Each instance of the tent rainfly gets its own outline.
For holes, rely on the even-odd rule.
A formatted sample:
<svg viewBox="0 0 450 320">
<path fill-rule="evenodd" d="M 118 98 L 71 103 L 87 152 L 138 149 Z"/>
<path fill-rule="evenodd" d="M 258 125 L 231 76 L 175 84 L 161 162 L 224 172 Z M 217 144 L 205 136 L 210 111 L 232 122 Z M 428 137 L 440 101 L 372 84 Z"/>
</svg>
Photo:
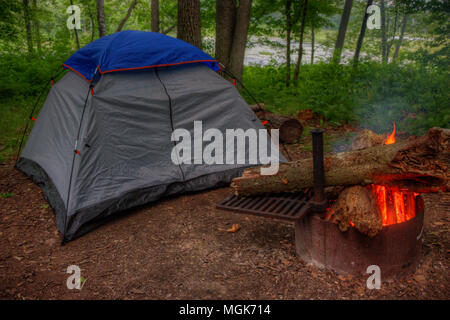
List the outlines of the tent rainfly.
<svg viewBox="0 0 450 320">
<path fill-rule="evenodd" d="M 176 164 L 170 159 L 175 143 L 171 138 L 175 128 L 187 129 L 194 137 L 194 121 L 202 121 L 203 130 L 214 127 L 224 134 L 227 129 L 264 129 L 251 110 L 233 85 L 216 73 L 220 68 L 217 61 L 196 47 L 177 39 L 157 33 L 137 31 L 123 31 L 98 39 L 79 50 L 62 65 L 69 71 L 56 83 L 52 86 L 17 163 L 16 167 L 34 180 L 42 189 L 47 200 L 55 212 L 57 227 L 63 236 L 63 243 L 75 239 L 103 223 L 115 214 L 126 209 L 151 202 L 165 196 L 206 189 L 229 184 L 231 179 L 239 175 L 248 164 L 206 164 L 197 162 Z M 270 149 L 271 140 L 267 137 L 267 144 Z M 237 151 L 227 149 L 225 153 Z"/>
</svg>

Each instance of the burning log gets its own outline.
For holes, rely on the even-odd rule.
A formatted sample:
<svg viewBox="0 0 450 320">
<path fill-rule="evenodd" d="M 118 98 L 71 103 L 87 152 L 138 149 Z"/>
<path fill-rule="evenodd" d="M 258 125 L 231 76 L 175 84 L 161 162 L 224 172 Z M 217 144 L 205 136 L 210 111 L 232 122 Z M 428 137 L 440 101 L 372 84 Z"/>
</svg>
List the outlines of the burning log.
<svg viewBox="0 0 450 320">
<path fill-rule="evenodd" d="M 360 186 L 352 186 L 341 192 L 337 200 L 326 214 L 325 219 L 327 221 L 331 220 L 338 224 L 340 231 L 347 231 L 351 225 L 362 233 L 372 237 L 376 235 L 382 228 L 383 224 L 381 211 L 376 200 L 368 188 Z"/>
<path fill-rule="evenodd" d="M 324 161 L 325 169 L 325 186 L 342 186 L 375 184 L 396 186 L 400 188 L 407 188 L 413 191 L 430 192 L 445 191 L 450 180 L 450 129 L 431 128 L 426 136 L 418 137 L 410 137 L 408 140 L 396 143 L 380 145 L 365 149 L 349 151 L 327 156 Z M 277 175 L 260 175 L 260 168 L 256 167 L 245 170 L 242 176 L 234 179 L 231 185 L 237 196 L 246 196 L 271 193 L 296 192 L 313 186 L 313 158 L 286 163 L 281 163 Z"/>
</svg>

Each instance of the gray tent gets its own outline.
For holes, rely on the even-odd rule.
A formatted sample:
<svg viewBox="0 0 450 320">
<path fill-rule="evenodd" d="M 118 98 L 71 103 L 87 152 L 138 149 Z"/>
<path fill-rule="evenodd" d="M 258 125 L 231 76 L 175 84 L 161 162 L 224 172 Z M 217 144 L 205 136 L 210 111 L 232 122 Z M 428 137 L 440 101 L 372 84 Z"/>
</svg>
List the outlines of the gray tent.
<svg viewBox="0 0 450 320">
<path fill-rule="evenodd" d="M 205 189 L 227 184 L 249 164 L 186 164 L 176 165 L 171 160 L 171 153 L 174 143 L 170 137 L 175 128 L 184 128 L 193 133 L 193 123 L 197 120 L 203 121 L 203 129 L 216 128 L 225 133 L 225 129 L 240 128 L 245 130 L 250 128 L 263 129 L 262 125 L 232 84 L 203 64 L 188 64 L 181 66 L 162 67 L 102 74 L 94 86 L 71 70 L 52 87 L 16 166 L 42 187 L 45 196 L 55 212 L 58 230 L 63 234 L 63 242 L 71 240 L 91 230 L 119 211 L 154 201 L 164 196 Z"/>
</svg>

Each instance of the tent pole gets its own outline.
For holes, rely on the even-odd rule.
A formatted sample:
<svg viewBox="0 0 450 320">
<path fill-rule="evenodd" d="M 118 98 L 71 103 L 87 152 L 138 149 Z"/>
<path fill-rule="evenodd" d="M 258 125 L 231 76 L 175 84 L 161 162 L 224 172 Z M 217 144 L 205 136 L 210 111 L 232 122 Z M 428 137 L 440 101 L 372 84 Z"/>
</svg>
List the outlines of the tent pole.
<svg viewBox="0 0 450 320">
<path fill-rule="evenodd" d="M 20 144 L 18 143 L 18 139 L 16 143 L 16 148 L 18 144 L 19 144 L 19 148 L 17 149 L 17 153 L 16 157 L 15 164 L 16 165 L 19 158 L 22 147 L 27 130 L 28 130 L 30 121 L 32 118 L 36 108 L 48 84 L 48 82 L 52 82 L 55 78 L 59 76 L 64 69 L 61 70 L 55 73 L 55 75 L 50 78 L 52 79 L 47 80 L 42 88 L 38 97 L 31 111 L 26 123 L 20 142 Z"/>
<path fill-rule="evenodd" d="M 90 94 L 92 94 L 93 85 L 94 84 L 90 83 L 88 91 L 82 111 L 80 122 L 78 128 L 77 137 L 75 143 L 73 155 L 71 168 L 69 182 L 66 207 L 66 213 L 64 217 L 64 221 L 63 238 L 61 244 L 62 245 L 66 244 L 66 239 L 65 239 L 67 228 L 67 219 L 69 212 L 69 207 L 71 190 L 73 174 L 73 170 L 76 156 L 79 154 L 78 147 L 78 143 L 80 139 L 80 137 L 81 129 L 89 97 Z"/>
</svg>

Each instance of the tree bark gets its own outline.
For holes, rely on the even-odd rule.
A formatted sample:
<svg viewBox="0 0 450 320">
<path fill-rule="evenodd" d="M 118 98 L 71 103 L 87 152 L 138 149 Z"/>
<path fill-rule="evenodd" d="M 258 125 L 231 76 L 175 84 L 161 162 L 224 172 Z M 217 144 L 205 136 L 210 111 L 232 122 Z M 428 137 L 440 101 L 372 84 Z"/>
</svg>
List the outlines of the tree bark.
<svg viewBox="0 0 450 320">
<path fill-rule="evenodd" d="M 231 73 L 240 80 L 242 79 L 242 74 L 244 61 L 245 51 L 247 41 L 248 31 L 250 23 L 250 19 L 251 9 L 252 0 L 239 0 L 239 6 L 237 9 L 233 39 L 230 55 L 230 64 L 229 64 Z"/>
<path fill-rule="evenodd" d="M 371 184 L 390 185 L 408 189 L 419 192 L 434 192 L 447 190 L 450 179 L 450 129 L 432 128 L 425 137 L 411 137 L 409 140 L 388 145 L 382 145 L 366 149 L 339 153 L 325 157 L 324 161 L 326 186 L 361 185 Z M 242 176 L 234 179 L 231 185 L 238 196 L 246 196 L 269 193 L 296 192 L 313 186 L 313 158 L 286 163 L 281 163 L 277 175 L 260 175 L 260 168 L 256 167 L 245 170 Z"/>
<path fill-rule="evenodd" d="M 38 52 L 41 53 L 41 48 L 40 29 L 40 25 L 38 17 L 36 16 L 38 11 L 38 7 L 37 0 L 33 0 L 33 23 L 35 34 L 35 39 Z"/>
<path fill-rule="evenodd" d="M 403 40 L 406 28 L 408 16 L 406 13 L 403 18 L 401 30 L 400 36 L 398 41 L 396 45 L 395 51 L 393 56 L 393 60 L 394 60 L 398 57 L 400 48 Z"/>
<path fill-rule="evenodd" d="M 349 20 L 352 7 L 353 0 L 346 0 L 345 3 L 343 13 L 341 18 L 339 30 L 334 52 L 333 55 L 333 60 L 335 63 L 339 63 L 340 61 L 341 54 L 344 44 L 347 28 Z"/>
<path fill-rule="evenodd" d="M 104 9 L 104 0 L 97 0 L 97 17 L 99 33 L 99 37 L 107 36 L 106 35 L 106 23 Z"/>
<path fill-rule="evenodd" d="M 360 52 L 361 50 L 367 26 L 367 22 L 369 15 L 366 10 L 373 4 L 373 0 L 368 0 L 367 3 L 361 27 L 359 36 L 357 41 L 357 45 L 355 51 L 354 58 L 354 60 L 355 66 L 359 61 Z"/>
<path fill-rule="evenodd" d="M 129 6 L 127 13 L 123 19 L 121 21 L 116 31 L 116 32 L 120 32 L 127 21 L 131 15 L 131 14 L 133 10 L 137 4 L 137 0 L 135 0 L 130 4 L 130 8 Z"/>
<path fill-rule="evenodd" d="M 294 85 L 297 86 L 298 84 L 298 80 L 301 63 L 302 62 L 303 50 L 304 28 L 305 30 L 306 17 L 308 0 L 304 0 L 303 4 L 302 17 L 300 35 L 298 57 L 296 65 L 294 72 L 294 78 L 293 76 Z"/>
<path fill-rule="evenodd" d="M 31 21 L 29 7 L 29 0 L 23 0 L 23 11 L 25 24 L 26 34 L 26 39 L 27 43 L 28 53 L 31 54 L 33 53 L 33 47 L 32 34 Z"/>
<path fill-rule="evenodd" d="M 230 61 L 230 56 L 233 39 L 235 25 L 236 13 L 236 5 L 235 0 L 216 0 L 216 31 L 215 54 L 216 59 L 220 62 L 227 67 L 229 67 Z"/>
<path fill-rule="evenodd" d="M 290 83 L 290 76 L 291 70 L 290 72 L 291 60 L 291 32 L 292 28 L 291 17 L 291 10 L 292 0 L 287 0 L 286 3 L 285 11 L 286 19 L 286 87 L 289 87 Z"/>
<path fill-rule="evenodd" d="M 236 0 L 216 0 L 216 42 L 215 53 L 216 59 L 224 65 L 237 78 L 241 81 L 244 59 L 245 49 L 247 41 L 248 31 L 250 19 L 252 0 L 243 0 L 239 1 L 239 7 L 236 6 Z"/>
<path fill-rule="evenodd" d="M 187 42 L 201 49 L 202 48 L 201 35 L 200 7 L 200 0 L 178 0 L 178 15 L 177 38 Z"/>
<path fill-rule="evenodd" d="M 151 31 L 159 33 L 160 31 L 159 11 L 159 0 L 151 0 Z"/>
</svg>

